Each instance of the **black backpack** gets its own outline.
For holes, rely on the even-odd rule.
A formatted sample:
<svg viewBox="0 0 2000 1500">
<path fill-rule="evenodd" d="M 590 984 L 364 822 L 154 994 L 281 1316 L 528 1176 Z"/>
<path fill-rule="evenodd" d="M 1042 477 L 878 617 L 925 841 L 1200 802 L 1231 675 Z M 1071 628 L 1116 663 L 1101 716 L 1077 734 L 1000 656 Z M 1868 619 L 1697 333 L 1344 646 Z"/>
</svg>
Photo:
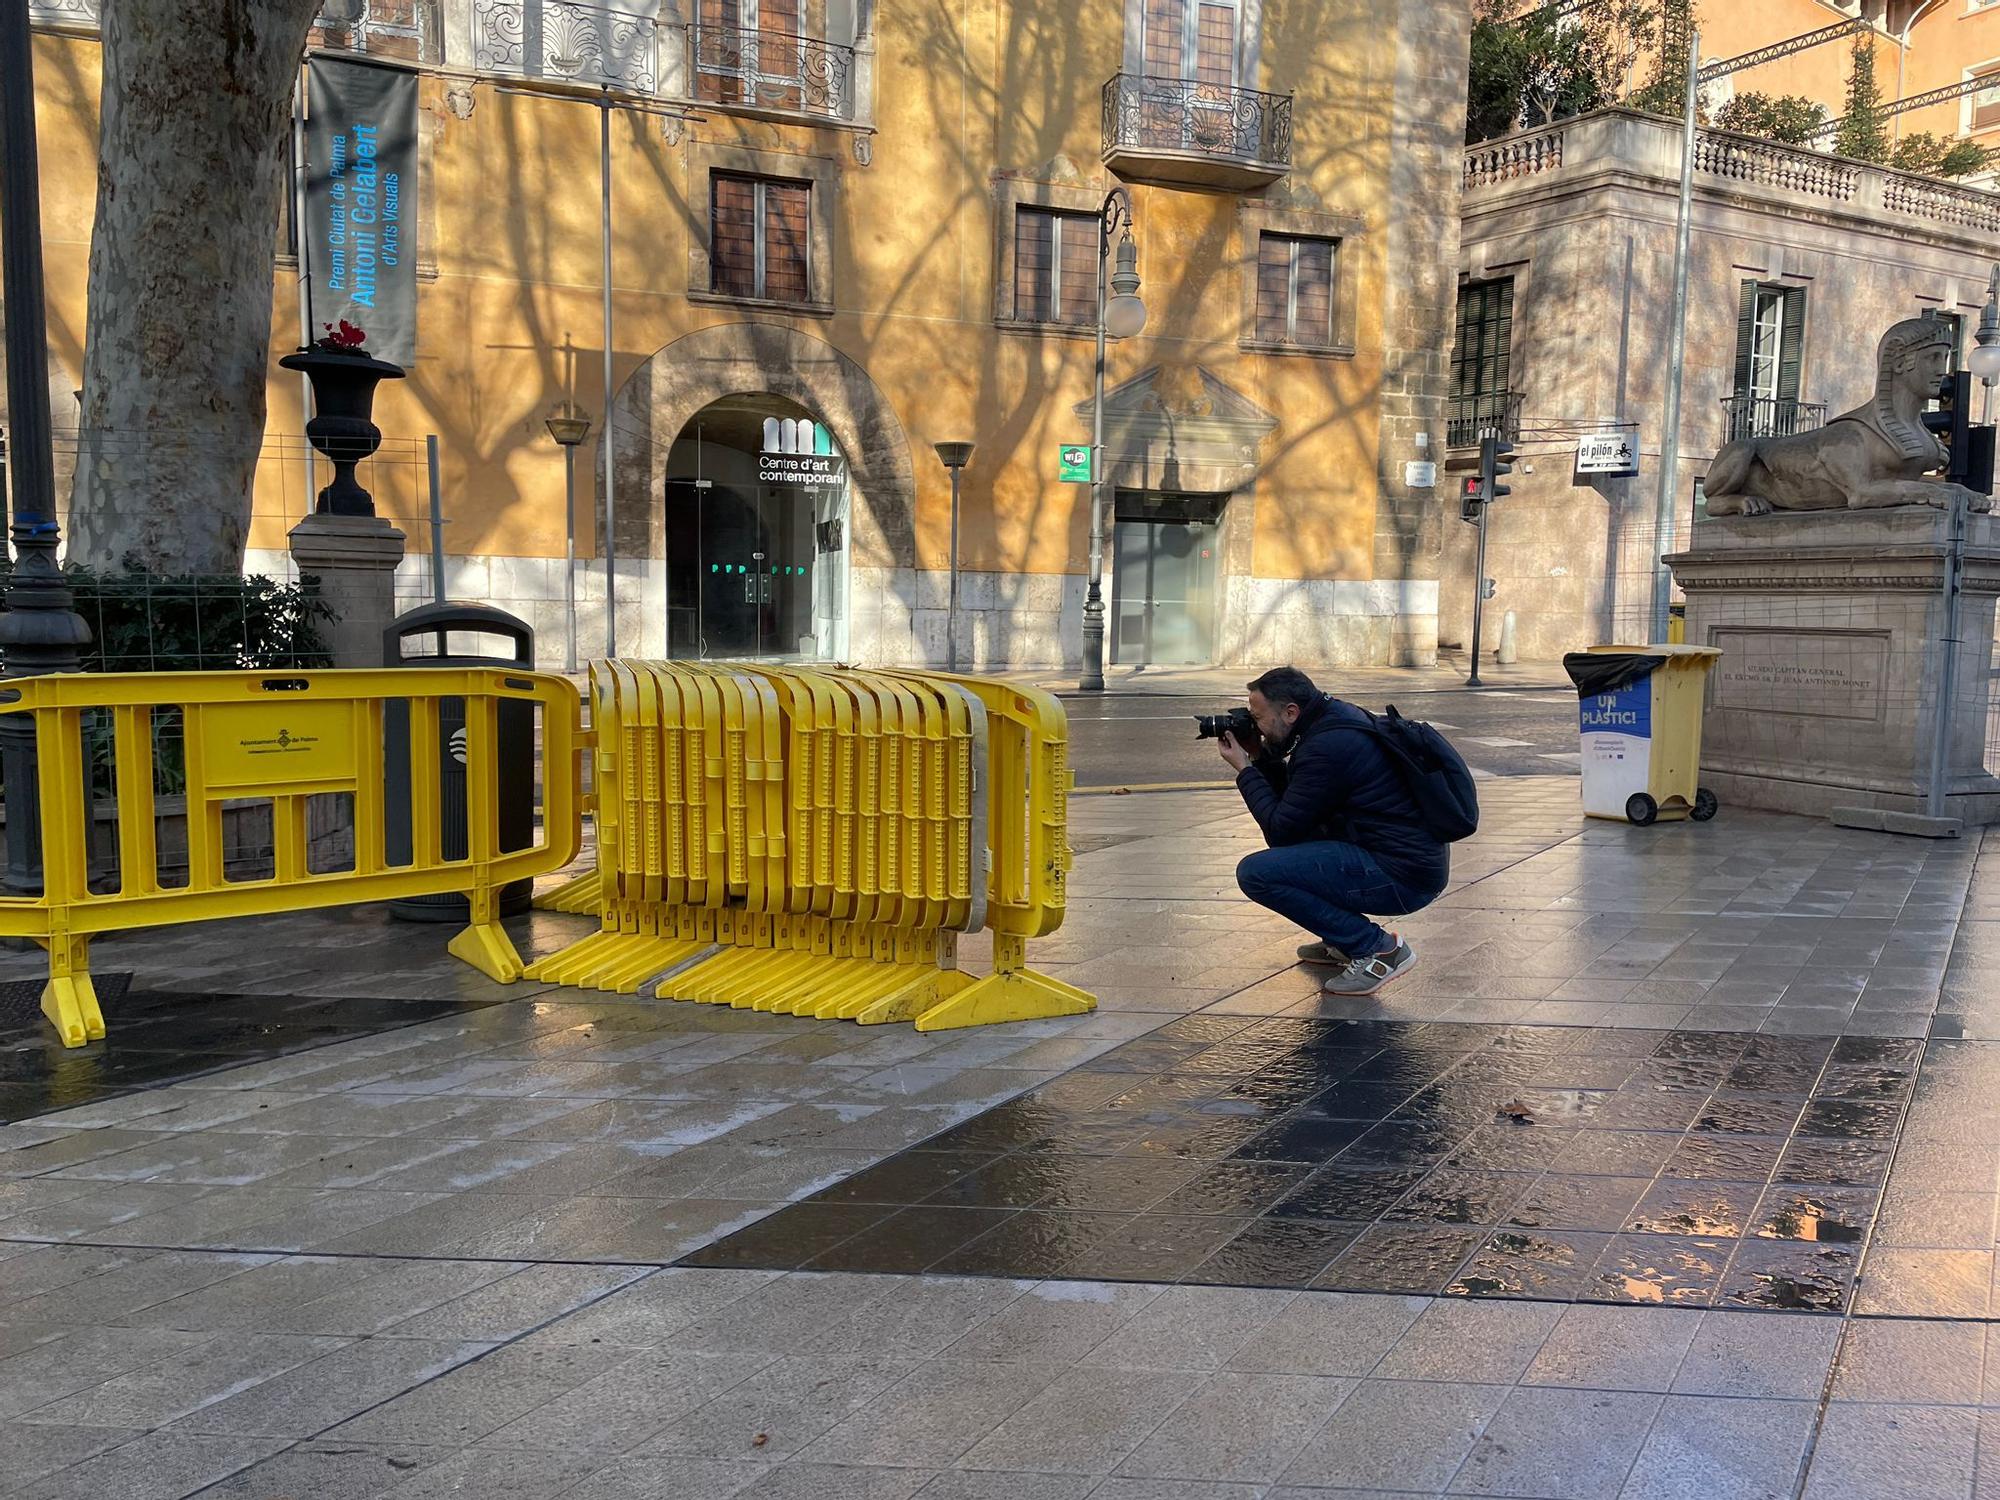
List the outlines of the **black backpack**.
<svg viewBox="0 0 2000 1500">
<path fill-rule="evenodd" d="M 1363 709 L 1367 725 L 1341 725 L 1370 732 L 1398 772 L 1427 831 L 1442 843 L 1457 842 L 1477 830 L 1479 813 L 1474 779 L 1462 758 L 1443 735 L 1430 724 L 1404 718 L 1392 704 L 1379 716 Z"/>
</svg>

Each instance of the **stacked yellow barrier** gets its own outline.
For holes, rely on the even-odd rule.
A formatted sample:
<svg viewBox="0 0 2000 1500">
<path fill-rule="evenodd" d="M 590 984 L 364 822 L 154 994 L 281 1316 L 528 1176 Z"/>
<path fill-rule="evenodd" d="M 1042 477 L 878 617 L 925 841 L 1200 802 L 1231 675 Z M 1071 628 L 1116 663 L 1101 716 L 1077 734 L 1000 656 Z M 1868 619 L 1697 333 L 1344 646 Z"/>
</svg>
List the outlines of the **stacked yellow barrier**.
<svg viewBox="0 0 2000 1500">
<path fill-rule="evenodd" d="M 1025 942 L 1060 925 L 1068 864 L 1066 720 L 1048 695 L 969 677 L 778 666 L 613 660 L 592 667 L 598 868 L 543 901 L 572 911 L 595 899 L 602 929 L 527 970 L 531 978 L 614 991 L 870 1024 L 905 1019 L 925 1030 L 1088 1011 L 1089 994 L 1025 968 Z M 995 972 L 979 979 L 957 968 L 957 935 L 985 927 L 994 930 Z"/>
</svg>

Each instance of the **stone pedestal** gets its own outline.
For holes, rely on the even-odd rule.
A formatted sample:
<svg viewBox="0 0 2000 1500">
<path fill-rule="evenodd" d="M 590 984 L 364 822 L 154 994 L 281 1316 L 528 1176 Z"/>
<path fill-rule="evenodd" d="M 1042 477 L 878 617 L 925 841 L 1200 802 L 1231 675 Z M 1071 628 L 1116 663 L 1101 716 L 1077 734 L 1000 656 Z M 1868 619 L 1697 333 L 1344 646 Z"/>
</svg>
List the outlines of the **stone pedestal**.
<svg viewBox="0 0 2000 1500">
<path fill-rule="evenodd" d="M 1666 558 L 1687 598 L 1687 642 L 1720 648 L 1706 701 L 1701 778 L 1727 808 L 1733 805 L 1831 817 L 1837 809 L 1873 809 L 1889 822 L 1926 812 L 1945 613 L 1942 585 L 1951 518 L 1937 509 L 1905 508 L 1700 519 L 1687 551 Z M 2000 783 L 1985 766 L 1996 597 L 2000 597 L 2000 518 L 1973 515 L 1969 519 L 1946 768 L 1946 817 L 1977 825 L 2000 821 Z"/>
<path fill-rule="evenodd" d="M 346 516 L 316 513 L 299 522 L 290 533 L 291 553 L 301 573 L 318 576 L 322 597 L 335 616 L 327 630 L 335 666 L 343 668 L 380 668 L 383 664 L 383 632 L 394 617 L 394 574 L 407 549 L 405 534 L 378 516 Z"/>
</svg>

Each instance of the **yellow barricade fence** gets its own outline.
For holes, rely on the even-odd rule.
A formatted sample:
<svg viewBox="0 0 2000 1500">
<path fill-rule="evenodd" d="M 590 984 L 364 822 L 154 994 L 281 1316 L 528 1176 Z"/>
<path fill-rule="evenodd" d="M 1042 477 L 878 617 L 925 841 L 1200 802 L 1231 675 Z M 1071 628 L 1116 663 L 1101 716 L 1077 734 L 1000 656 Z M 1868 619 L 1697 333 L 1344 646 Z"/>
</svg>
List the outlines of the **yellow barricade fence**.
<svg viewBox="0 0 2000 1500">
<path fill-rule="evenodd" d="M 503 983 L 521 976 L 522 963 L 498 920 L 499 892 L 514 880 L 555 871 L 576 857 L 580 820 L 580 705 L 576 689 L 562 677 L 488 668 L 361 671 L 68 674 L 0 683 L 0 713 L 32 716 L 38 761 L 43 891 L 33 897 L 0 897 L 0 935 L 33 939 L 50 955 L 42 1008 L 70 1047 L 106 1034 L 89 973 L 89 944 L 97 934 L 166 924 L 452 892 L 468 894 L 470 922 L 450 943 L 451 952 Z M 533 715 L 541 743 L 540 827 L 529 848 L 500 848 L 497 774 L 502 706 Z M 224 814 L 266 800 L 269 807 L 270 851 L 230 868 Z M 91 865 L 99 796 L 91 768 L 107 762 L 115 810 L 114 870 Z M 185 868 L 160 856 L 161 788 L 178 781 L 185 800 Z M 447 753 L 465 765 L 463 827 L 443 806 L 441 761 Z M 463 708 L 463 743 L 440 728 L 446 702 Z M 19 835 L 28 818 L 26 798 L 9 808 L 9 838 Z M 314 821 L 344 832 L 316 850 L 308 836 Z M 387 789 L 393 779 L 408 795 L 392 804 Z"/>
<path fill-rule="evenodd" d="M 1093 1009 L 1089 994 L 1026 967 L 1026 943 L 1061 924 L 1068 867 L 1066 718 L 1048 694 L 969 676 L 768 665 L 609 660 L 592 666 L 597 872 L 544 897 L 544 906 L 601 913 L 601 930 L 527 970 L 537 980 L 868 1024 L 907 1019 L 924 1031 Z M 958 935 L 984 928 L 993 931 L 993 973 L 977 978 L 957 968 Z"/>
</svg>

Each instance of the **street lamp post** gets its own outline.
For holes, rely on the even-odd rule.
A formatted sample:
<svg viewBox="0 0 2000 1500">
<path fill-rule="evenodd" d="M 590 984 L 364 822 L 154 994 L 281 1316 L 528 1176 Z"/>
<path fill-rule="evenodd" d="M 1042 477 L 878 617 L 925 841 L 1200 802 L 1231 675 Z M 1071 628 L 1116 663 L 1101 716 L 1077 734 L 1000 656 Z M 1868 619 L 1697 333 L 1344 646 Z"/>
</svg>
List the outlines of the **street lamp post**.
<svg viewBox="0 0 2000 1500">
<path fill-rule="evenodd" d="M 1083 613 L 1083 661 L 1078 690 L 1097 693 L 1104 690 L 1104 606 L 1102 596 L 1103 535 L 1105 339 L 1134 337 L 1144 329 L 1147 313 L 1138 291 L 1141 283 L 1136 268 L 1136 245 L 1131 234 L 1132 210 L 1128 194 L 1121 185 L 1109 191 L 1100 210 L 1100 247 L 1097 282 L 1097 306 L 1091 471 L 1088 585 Z M 1116 262 L 1108 283 L 1111 294 L 1107 302 L 1107 267 L 1112 251 L 1112 235 L 1122 230 L 1116 249 Z"/>
<path fill-rule="evenodd" d="M 970 441 L 938 442 L 934 446 L 939 458 L 949 472 L 951 485 L 947 635 L 947 670 L 955 673 L 959 667 L 958 643 L 960 516 L 960 494 L 961 476 L 975 448 Z"/>
<path fill-rule="evenodd" d="M 1667 640 L 1673 576 L 1664 559 L 1674 544 L 1676 529 L 1679 430 L 1682 405 L 1691 240 L 1691 204 L 1700 81 L 1698 30 L 1690 27 L 1684 102 L 1682 154 L 1677 215 L 1669 353 L 1669 377 L 1663 422 L 1660 487 L 1656 507 L 1655 566 L 1652 639 Z"/>
<path fill-rule="evenodd" d="M 563 447 L 565 460 L 565 622 L 566 626 L 565 671 L 572 674 L 578 670 L 575 593 L 576 449 L 587 438 L 591 422 L 567 402 L 562 409 L 545 420 L 545 425 L 551 437 Z"/>
<path fill-rule="evenodd" d="M 12 445 L 0 445 L 0 452 L 12 464 L 15 562 L 0 615 L 0 654 L 7 678 L 78 670 L 80 648 L 92 639 L 58 567 L 51 420 L 48 397 L 46 325 L 30 26 L 26 4 L 0 4 L 0 159 L 7 164 L 0 176 L 0 307 L 4 307 L 6 380 Z M 8 714 L 0 724 L 0 775 L 6 789 L 7 831 L 4 888 L 15 895 L 41 891 L 41 837 L 35 721 L 29 714 Z"/>
<path fill-rule="evenodd" d="M 1967 357 L 1967 368 L 1972 375 L 1981 380 L 1984 386 L 1984 401 L 1983 420 L 1990 423 L 1993 386 L 2000 377 L 2000 264 L 1995 264 L 1989 278 L 1988 298 L 1982 310 L 1974 336 L 1974 348 Z"/>
</svg>

